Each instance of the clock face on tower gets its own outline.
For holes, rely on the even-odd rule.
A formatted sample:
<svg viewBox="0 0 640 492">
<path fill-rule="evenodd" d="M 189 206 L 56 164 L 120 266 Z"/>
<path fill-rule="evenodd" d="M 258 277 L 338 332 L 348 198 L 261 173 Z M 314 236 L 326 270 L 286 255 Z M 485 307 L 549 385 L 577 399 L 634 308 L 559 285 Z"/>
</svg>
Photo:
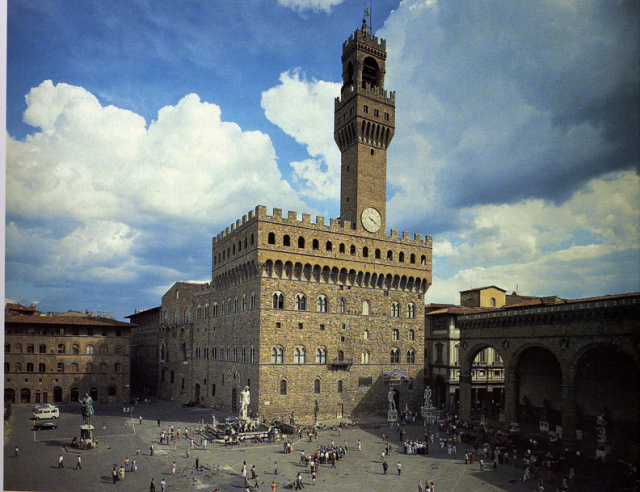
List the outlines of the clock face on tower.
<svg viewBox="0 0 640 492">
<path fill-rule="evenodd" d="M 382 222 L 380 213 L 374 208 L 369 207 L 364 210 L 361 215 L 361 219 L 363 227 L 369 232 L 373 233 L 377 232 L 380 228 Z"/>
</svg>

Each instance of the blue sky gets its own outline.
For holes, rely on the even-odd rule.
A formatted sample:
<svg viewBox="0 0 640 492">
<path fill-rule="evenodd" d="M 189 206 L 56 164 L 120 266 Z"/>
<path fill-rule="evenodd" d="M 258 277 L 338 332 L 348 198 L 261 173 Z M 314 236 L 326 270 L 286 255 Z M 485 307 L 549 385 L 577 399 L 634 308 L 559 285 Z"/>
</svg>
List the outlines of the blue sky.
<svg viewBox="0 0 640 492">
<path fill-rule="evenodd" d="M 340 88 L 342 43 L 361 25 L 364 2 L 333 0 L 207 1 L 173 2 L 129 1 L 8 1 L 5 300 L 37 304 L 42 311 L 77 309 L 108 312 L 120 319 L 137 309 L 158 306 L 162 295 L 174 281 L 209 281 L 211 237 L 258 204 L 331 217 L 339 216 L 339 153 L 333 139 L 333 100 Z M 493 284 L 528 295 L 556 295 L 574 298 L 640 290 L 640 62 L 640 11 L 637 1 L 478 2 L 430 0 L 386 1 L 373 1 L 373 30 L 388 41 L 386 88 L 396 91 L 396 135 L 388 151 L 388 227 L 434 236 L 434 280 L 425 301 L 457 303 L 459 290 Z"/>
</svg>

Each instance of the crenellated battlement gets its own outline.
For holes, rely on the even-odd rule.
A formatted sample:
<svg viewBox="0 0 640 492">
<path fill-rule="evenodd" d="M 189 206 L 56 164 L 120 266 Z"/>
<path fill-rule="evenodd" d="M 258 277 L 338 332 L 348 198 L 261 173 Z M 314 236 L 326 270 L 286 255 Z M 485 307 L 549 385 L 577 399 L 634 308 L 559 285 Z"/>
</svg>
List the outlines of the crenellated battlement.
<svg viewBox="0 0 640 492">
<path fill-rule="evenodd" d="M 361 43 L 369 47 L 380 50 L 386 53 L 386 40 L 378 37 L 370 33 L 368 29 L 357 29 L 343 44 L 343 51 L 347 51 L 349 45 L 356 43 Z"/>
<path fill-rule="evenodd" d="M 356 91 L 356 89 L 353 85 L 342 87 L 341 95 L 335 98 L 335 110 L 339 110 L 343 104 L 347 102 L 358 93 L 358 94 L 365 95 L 379 103 L 386 104 L 395 105 L 395 91 L 388 91 L 379 87 L 366 83 L 364 83 L 364 87 L 360 88 Z"/>
<path fill-rule="evenodd" d="M 259 205 L 254 209 L 221 232 L 213 240 L 213 247 L 238 231 L 256 221 L 265 221 L 278 223 L 283 225 L 302 226 L 308 229 L 326 233 L 331 232 L 355 236 L 365 235 L 373 239 L 391 240 L 395 242 L 407 244 L 414 243 L 422 247 L 431 247 L 431 237 L 417 233 L 412 236 L 411 232 L 403 231 L 400 236 L 397 230 L 391 229 L 389 235 L 373 234 L 368 233 L 350 221 L 335 218 L 331 218 L 327 226 L 324 216 L 316 216 L 313 223 L 310 214 L 288 211 L 285 217 L 281 208 L 273 208 L 271 215 L 267 214 L 267 206 Z"/>
</svg>

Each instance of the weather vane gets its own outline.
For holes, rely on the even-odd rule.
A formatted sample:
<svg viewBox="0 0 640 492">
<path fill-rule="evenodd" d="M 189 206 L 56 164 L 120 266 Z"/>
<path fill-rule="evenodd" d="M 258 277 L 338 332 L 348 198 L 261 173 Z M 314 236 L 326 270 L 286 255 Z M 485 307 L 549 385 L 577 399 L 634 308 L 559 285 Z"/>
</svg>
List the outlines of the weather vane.
<svg viewBox="0 0 640 492">
<path fill-rule="evenodd" d="M 370 30 L 372 27 L 372 0 L 370 2 L 370 7 L 366 9 L 366 0 L 364 3 L 364 15 L 365 19 L 368 17 L 369 22 L 368 22 Z"/>
</svg>

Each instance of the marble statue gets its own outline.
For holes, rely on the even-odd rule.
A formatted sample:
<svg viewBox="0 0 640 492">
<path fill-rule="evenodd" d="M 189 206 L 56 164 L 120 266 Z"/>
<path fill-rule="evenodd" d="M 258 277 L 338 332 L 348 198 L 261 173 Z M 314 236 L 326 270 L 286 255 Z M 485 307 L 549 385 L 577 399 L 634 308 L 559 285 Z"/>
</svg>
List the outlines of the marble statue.
<svg viewBox="0 0 640 492">
<path fill-rule="evenodd" d="M 250 403 L 250 391 L 249 386 L 245 386 L 244 390 L 241 391 L 240 396 L 240 409 L 239 418 L 242 420 L 248 420 L 248 407 Z"/>
<path fill-rule="evenodd" d="M 391 389 L 388 394 L 389 406 L 389 411 L 396 411 L 395 398 L 394 400 L 395 393 L 393 389 Z"/>
<path fill-rule="evenodd" d="M 433 408 L 432 397 L 432 391 L 431 389 L 428 385 L 425 389 L 424 396 L 424 407 L 429 408 Z"/>
</svg>

